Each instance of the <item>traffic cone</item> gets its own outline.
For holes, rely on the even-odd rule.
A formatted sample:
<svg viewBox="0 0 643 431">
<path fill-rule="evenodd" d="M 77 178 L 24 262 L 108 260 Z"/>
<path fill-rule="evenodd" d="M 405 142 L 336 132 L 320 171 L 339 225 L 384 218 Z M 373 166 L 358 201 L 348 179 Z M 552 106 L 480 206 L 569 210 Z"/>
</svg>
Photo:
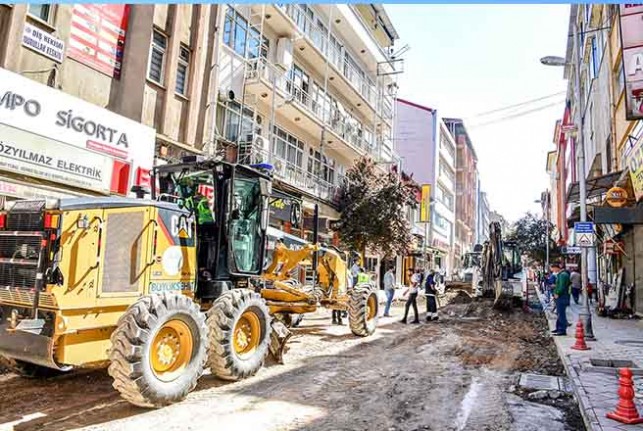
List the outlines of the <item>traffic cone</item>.
<svg viewBox="0 0 643 431">
<path fill-rule="evenodd" d="M 572 349 L 577 350 L 587 350 L 591 349 L 586 345 L 585 339 L 584 328 L 581 320 L 579 319 L 577 324 L 576 327 L 576 338 L 575 336 L 576 341 L 574 345 L 570 348 Z"/>
<path fill-rule="evenodd" d="M 632 378 L 633 374 L 629 368 L 621 368 L 619 371 L 619 387 L 618 391 L 619 399 L 615 411 L 607 413 L 605 417 L 627 424 L 636 424 L 643 423 L 643 418 L 639 416 L 636 406 L 633 400 L 635 395 Z"/>
</svg>

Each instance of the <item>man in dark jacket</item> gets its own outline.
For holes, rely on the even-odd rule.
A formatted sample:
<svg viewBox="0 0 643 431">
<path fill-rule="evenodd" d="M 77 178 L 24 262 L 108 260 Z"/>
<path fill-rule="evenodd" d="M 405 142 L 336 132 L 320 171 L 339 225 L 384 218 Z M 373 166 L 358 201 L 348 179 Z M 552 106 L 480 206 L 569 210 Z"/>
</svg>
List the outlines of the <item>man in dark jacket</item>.
<svg viewBox="0 0 643 431">
<path fill-rule="evenodd" d="M 436 279 L 435 281 L 436 275 L 435 270 L 431 270 L 426 278 L 425 285 L 425 294 L 426 298 L 427 310 L 426 320 L 429 321 L 438 320 L 437 298 Z"/>
<path fill-rule="evenodd" d="M 554 291 L 554 297 L 556 304 L 557 315 L 556 328 L 551 334 L 555 336 L 562 336 L 566 335 L 567 326 L 566 309 L 570 303 L 570 284 L 571 284 L 569 272 L 562 268 L 560 264 L 555 263 L 551 265 L 552 271 L 556 276 L 556 281 Z"/>
</svg>

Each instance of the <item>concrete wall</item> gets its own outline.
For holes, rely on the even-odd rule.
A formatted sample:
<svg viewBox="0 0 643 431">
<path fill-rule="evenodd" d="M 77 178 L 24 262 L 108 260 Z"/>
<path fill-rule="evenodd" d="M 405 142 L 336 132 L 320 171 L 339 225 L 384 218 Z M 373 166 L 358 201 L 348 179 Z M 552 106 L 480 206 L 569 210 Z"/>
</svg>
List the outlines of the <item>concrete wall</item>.
<svg viewBox="0 0 643 431">
<path fill-rule="evenodd" d="M 436 146 L 434 140 L 435 115 L 429 108 L 425 108 L 399 100 L 396 102 L 397 114 L 395 141 L 397 151 L 402 158 L 403 170 L 409 173 L 413 173 L 413 178 L 420 184 L 435 184 L 436 174 L 435 170 L 436 162 Z"/>
<path fill-rule="evenodd" d="M 47 24 L 27 15 L 27 5 L 3 6 L 0 10 L 0 66 L 21 74 L 40 83 L 47 83 L 54 67 L 57 71 L 55 86 L 63 91 L 157 129 L 158 136 L 167 141 L 199 148 L 208 140 L 207 128 L 208 124 L 207 93 L 203 88 L 209 86 L 210 61 L 216 35 L 213 29 L 213 18 L 216 14 L 217 6 L 192 5 L 131 5 L 120 78 L 114 78 L 66 55 L 61 64 L 22 46 L 22 35 L 25 22 L 62 40 L 65 44 L 65 51 L 69 50 L 73 5 L 53 5 L 53 19 Z M 164 79 L 160 85 L 146 79 L 153 26 L 168 35 L 168 44 L 165 56 Z M 191 56 L 189 68 L 188 91 L 185 96 L 176 94 L 175 87 L 179 48 L 181 43 L 190 48 Z"/>
</svg>

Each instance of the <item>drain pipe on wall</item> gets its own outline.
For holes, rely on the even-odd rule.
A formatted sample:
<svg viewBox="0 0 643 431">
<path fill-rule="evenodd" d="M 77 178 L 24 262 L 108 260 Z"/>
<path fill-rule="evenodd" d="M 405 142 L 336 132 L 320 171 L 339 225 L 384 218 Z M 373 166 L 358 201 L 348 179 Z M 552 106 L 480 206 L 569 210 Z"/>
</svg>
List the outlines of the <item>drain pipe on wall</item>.
<svg viewBox="0 0 643 431">
<path fill-rule="evenodd" d="M 209 114 L 210 122 L 209 139 L 207 152 L 210 157 L 216 156 L 218 150 L 217 137 L 217 129 L 216 125 L 217 117 L 218 92 L 219 62 L 220 47 L 222 43 L 222 39 L 226 5 L 211 5 L 215 15 L 215 36 L 213 41 L 214 45 L 212 51 L 211 68 L 209 82 L 209 98 L 208 103 L 210 110 Z"/>
</svg>

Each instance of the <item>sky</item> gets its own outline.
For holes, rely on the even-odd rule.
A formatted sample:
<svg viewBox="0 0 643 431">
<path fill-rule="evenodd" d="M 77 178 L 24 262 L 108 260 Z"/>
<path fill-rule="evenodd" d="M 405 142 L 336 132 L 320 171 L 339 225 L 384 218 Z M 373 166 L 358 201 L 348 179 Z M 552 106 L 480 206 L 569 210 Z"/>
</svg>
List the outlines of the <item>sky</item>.
<svg viewBox="0 0 643 431">
<path fill-rule="evenodd" d="M 399 97 L 436 109 L 439 116 L 463 118 L 478 157 L 478 165 L 482 188 L 487 193 L 491 209 L 497 211 L 510 221 L 515 221 L 528 211 L 539 212 L 541 205 L 534 203 L 549 186 L 549 178 L 545 171 L 547 152 L 554 149 L 553 139 L 555 123 L 563 115 L 565 83 L 562 67 L 542 66 L 538 59 L 548 55 L 565 56 L 570 5 L 386 5 L 386 9 L 400 37 L 396 44 L 399 49 L 407 43 L 411 49 L 404 55 L 404 74 L 399 77 Z M 550 95 L 556 96 L 516 108 L 487 115 L 480 114 Z M 489 124 L 483 124 L 540 107 L 546 108 L 530 114 Z"/>
</svg>

